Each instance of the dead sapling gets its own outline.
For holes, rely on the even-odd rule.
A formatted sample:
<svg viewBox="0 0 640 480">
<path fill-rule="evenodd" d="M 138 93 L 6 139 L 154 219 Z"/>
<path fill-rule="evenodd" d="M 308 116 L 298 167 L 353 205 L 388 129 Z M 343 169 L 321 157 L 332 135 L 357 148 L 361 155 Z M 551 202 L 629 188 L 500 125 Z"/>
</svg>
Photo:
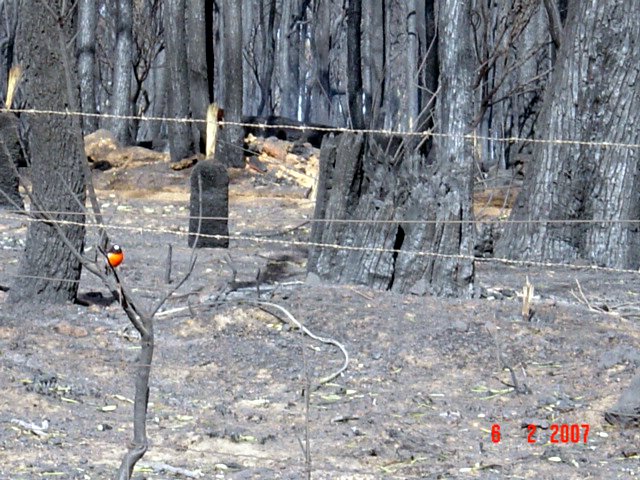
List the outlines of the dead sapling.
<svg viewBox="0 0 640 480">
<path fill-rule="evenodd" d="M 83 166 L 88 196 L 92 206 L 94 219 L 100 230 L 100 244 L 97 248 L 104 258 L 92 260 L 88 258 L 70 241 L 61 225 L 68 222 L 60 222 L 48 211 L 32 189 L 24 188 L 31 203 L 31 210 L 21 209 L 31 220 L 45 222 L 53 228 L 54 232 L 84 268 L 92 274 L 97 276 L 119 302 L 128 319 L 140 335 L 140 353 L 135 362 L 135 390 L 133 428 L 133 439 L 121 462 L 117 476 L 117 480 L 130 480 L 135 465 L 148 450 L 148 442 L 146 428 L 146 420 L 149 397 L 149 378 L 154 349 L 154 317 L 167 300 L 185 283 L 193 271 L 197 259 L 193 248 L 186 272 L 179 280 L 150 307 L 146 307 L 131 292 L 108 261 L 105 250 L 108 239 L 96 195 L 91 179 L 91 175 L 85 156 L 80 162 Z M 58 13 L 46 2 L 42 0 L 41 3 L 59 23 L 59 39 L 60 49 L 67 79 L 67 93 L 70 107 L 77 112 L 77 102 L 74 96 L 71 79 L 71 70 L 62 25 L 74 12 L 75 3 L 71 4 L 68 9 Z M 82 139 L 79 119 L 71 117 L 80 142 Z M 28 184 L 21 177 L 16 166 L 12 166 L 23 187 Z M 106 272 L 101 264 L 103 259 L 108 268 Z M 81 209 L 87 214 L 83 204 Z"/>
<path fill-rule="evenodd" d="M 140 353 L 135 362 L 135 374 L 134 427 L 133 438 L 118 470 L 118 480 L 129 480 L 133 472 L 133 468 L 146 452 L 148 448 L 148 441 L 146 431 L 146 419 L 149 396 L 149 378 L 154 348 L 154 317 L 167 300 L 184 284 L 193 271 L 197 258 L 193 248 L 186 273 L 164 294 L 150 307 L 145 307 L 131 292 L 113 267 L 108 262 L 106 251 L 100 246 L 96 247 L 103 257 L 98 261 L 93 261 L 80 252 L 67 237 L 59 222 L 46 211 L 33 191 L 26 189 L 26 193 L 31 202 L 32 210 L 24 212 L 33 220 L 45 222 L 53 228 L 55 233 L 86 270 L 98 277 L 118 301 L 129 320 L 140 335 Z M 103 267 L 100 260 L 107 266 L 107 272 Z"/>
</svg>

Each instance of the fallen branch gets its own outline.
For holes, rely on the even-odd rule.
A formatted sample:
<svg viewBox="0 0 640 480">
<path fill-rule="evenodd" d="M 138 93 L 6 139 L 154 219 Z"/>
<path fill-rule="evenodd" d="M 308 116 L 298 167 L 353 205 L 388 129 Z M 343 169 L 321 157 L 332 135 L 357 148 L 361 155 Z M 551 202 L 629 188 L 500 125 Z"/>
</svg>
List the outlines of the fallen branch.
<svg viewBox="0 0 640 480">
<path fill-rule="evenodd" d="M 293 327 L 298 329 L 311 338 L 322 343 L 333 345 L 340 349 L 344 357 L 343 365 L 335 372 L 322 378 L 317 382 L 321 385 L 327 383 L 339 376 L 348 368 L 349 362 L 349 355 L 347 350 L 341 343 L 334 339 L 325 337 L 321 337 L 311 332 L 302 324 L 285 308 L 275 303 L 270 302 L 245 300 L 243 303 L 248 303 L 257 305 L 264 311 L 279 318 L 279 317 L 263 307 L 269 307 L 277 309 L 284 314 L 287 320 L 286 323 L 290 324 Z"/>
<path fill-rule="evenodd" d="M 580 297 L 577 296 L 573 290 L 571 290 L 572 295 L 581 303 L 583 303 L 587 306 L 590 311 L 596 311 L 601 312 L 604 310 L 594 308 L 586 297 L 577 278 L 575 279 L 578 289 L 578 291 L 580 295 Z"/>
</svg>

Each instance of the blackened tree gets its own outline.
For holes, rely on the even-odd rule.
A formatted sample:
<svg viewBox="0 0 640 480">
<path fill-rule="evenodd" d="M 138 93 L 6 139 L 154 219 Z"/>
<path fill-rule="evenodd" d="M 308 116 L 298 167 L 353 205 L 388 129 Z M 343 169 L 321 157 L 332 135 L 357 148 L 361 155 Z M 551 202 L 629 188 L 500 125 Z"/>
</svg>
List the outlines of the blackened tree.
<svg viewBox="0 0 640 480">
<path fill-rule="evenodd" d="M 205 119 L 208 106 L 213 99 L 209 97 L 210 86 L 209 69 L 207 62 L 207 44 L 212 43 L 213 39 L 207 37 L 207 31 L 210 27 L 210 13 L 205 5 L 206 0 L 187 0 L 186 7 L 187 57 L 189 76 L 190 109 L 192 117 L 198 119 Z M 202 123 L 195 123 L 191 126 L 194 133 L 194 141 L 196 145 L 204 145 L 206 136 L 206 129 Z"/>
<path fill-rule="evenodd" d="M 310 271 L 333 281 L 363 283 L 376 288 L 420 294 L 431 293 L 450 296 L 469 296 L 473 294 L 474 267 L 472 258 L 474 234 L 471 205 L 472 175 L 472 159 L 470 143 L 463 137 L 468 134 L 473 116 L 473 90 L 474 67 L 470 36 L 471 9 L 464 0 L 443 0 L 438 11 L 439 45 L 439 94 L 435 115 L 434 161 L 430 161 L 420 149 L 408 147 L 397 139 L 344 134 L 336 140 L 324 140 L 315 217 L 323 221 L 313 223 L 312 241 L 326 246 L 315 247 L 311 252 L 308 265 Z M 347 248 L 330 248 L 335 243 Z"/>
<path fill-rule="evenodd" d="M 117 0 L 116 41 L 111 104 L 111 114 L 125 117 L 131 115 L 132 95 L 133 39 L 132 40 L 133 9 L 132 0 Z M 111 121 L 111 128 L 118 140 L 124 144 L 131 143 L 130 120 L 123 118 L 116 118 Z"/>
<path fill-rule="evenodd" d="M 243 110 L 243 69 L 242 0 L 229 0 L 222 5 L 223 40 L 224 70 L 222 74 L 225 83 L 223 107 L 225 111 L 225 119 L 234 122 L 241 122 Z M 242 127 L 228 125 L 221 133 L 222 147 L 220 151 L 220 157 L 229 167 L 244 167 L 244 157 L 242 149 L 244 141 L 244 132 Z"/>
<path fill-rule="evenodd" d="M 189 117 L 190 111 L 189 72 L 187 58 L 187 36 L 185 28 L 185 19 L 186 9 L 185 0 L 168 0 L 165 4 L 164 18 L 165 26 L 164 30 L 166 50 L 166 63 L 169 75 L 169 85 L 167 89 L 169 112 L 171 117 L 182 119 Z M 194 140 L 191 130 L 191 126 L 187 123 L 178 121 L 168 122 L 170 153 L 172 161 L 180 161 L 194 152 Z"/>
<path fill-rule="evenodd" d="M 72 224 L 60 224 L 67 239 L 79 251 L 83 250 L 85 233 L 83 208 L 85 197 L 85 187 L 82 163 L 85 159 L 78 122 L 73 122 L 70 116 L 30 115 L 28 119 L 31 173 L 34 197 L 38 204 L 32 206 L 35 211 L 42 209 L 51 211 L 50 218 Z M 23 8 L 17 40 L 17 57 L 24 69 L 22 87 L 25 102 L 37 109 L 63 111 L 71 107 L 66 92 L 78 92 L 78 88 L 67 89 L 67 78 L 75 79 L 75 72 L 65 72 L 65 63 L 70 69 L 62 51 L 75 33 L 74 15 L 61 11 L 62 5 L 69 3 L 62 0 L 39 2 L 38 8 Z M 75 299 L 81 271 L 80 261 L 56 233 L 54 227 L 46 222 L 32 222 L 29 226 L 24 254 L 21 259 L 16 280 L 10 291 L 9 302 L 63 302 Z M 79 104 L 79 98 L 75 98 L 74 106 Z"/>
<path fill-rule="evenodd" d="M 632 3 L 621 0 L 611 0 L 604 2 L 591 1 L 571 2 L 551 84 L 548 90 L 537 131 L 544 142 L 536 143 L 532 162 L 510 218 L 516 222 L 508 224 L 497 249 L 498 254 L 528 260 L 570 261 L 581 257 L 597 265 L 637 269 L 640 265 L 640 239 L 638 223 L 640 208 L 640 178 L 638 149 L 618 144 L 640 143 L 640 133 L 636 127 L 640 119 L 640 91 L 637 87 L 639 74 L 636 66 L 640 61 L 640 50 L 630 46 L 640 44 L 640 25 L 635 18 L 636 8 Z"/>
<path fill-rule="evenodd" d="M 362 4 L 361 0 L 350 0 L 347 10 L 347 23 L 348 27 L 347 58 L 348 71 L 347 76 L 347 91 L 349 111 L 349 115 L 353 128 L 360 129 L 365 127 L 364 119 L 363 102 L 362 58 L 361 51 L 361 42 L 362 34 L 361 30 L 362 18 Z"/>
<path fill-rule="evenodd" d="M 96 113 L 95 70 L 96 39 L 97 17 L 97 8 L 95 0 L 80 0 L 78 3 L 78 17 L 77 54 L 78 75 L 80 86 L 80 94 L 82 111 L 88 113 Z M 82 119 L 83 125 L 83 132 L 86 134 L 93 132 L 98 128 L 98 118 L 94 116 L 87 116 Z"/>
</svg>

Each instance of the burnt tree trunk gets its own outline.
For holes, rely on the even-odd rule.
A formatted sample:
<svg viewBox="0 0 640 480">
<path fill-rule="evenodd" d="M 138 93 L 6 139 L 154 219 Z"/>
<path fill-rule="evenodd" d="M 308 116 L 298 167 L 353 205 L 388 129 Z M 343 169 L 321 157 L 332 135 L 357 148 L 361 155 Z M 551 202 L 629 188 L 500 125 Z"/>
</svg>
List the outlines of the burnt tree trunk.
<svg viewBox="0 0 640 480">
<path fill-rule="evenodd" d="M 384 127 L 390 129 L 397 130 L 402 126 L 406 111 L 407 75 L 410 65 L 416 62 L 408 57 L 409 49 L 409 17 L 410 2 L 406 0 L 384 0 L 384 73 L 384 94 L 382 98 L 382 107 L 384 114 Z M 415 19 L 414 14 L 411 18 Z"/>
<path fill-rule="evenodd" d="M 610 0 L 605 2 L 587 1 L 570 3 L 565 33 L 537 131 L 542 138 L 550 141 L 535 144 L 532 164 L 527 170 L 524 185 L 512 212 L 511 219 L 519 223 L 509 223 L 496 249 L 498 255 L 530 260 L 567 261 L 583 258 L 595 264 L 618 268 L 639 268 L 640 263 L 638 222 L 628 222 L 640 218 L 640 179 L 638 149 L 619 146 L 586 144 L 581 142 L 640 143 L 640 133 L 636 127 L 640 119 L 639 70 L 633 66 L 640 64 L 640 50 L 629 46 L 640 44 L 640 25 L 636 20 L 637 12 L 634 4 L 621 0 Z M 573 143 L 553 142 L 560 139 L 578 141 Z"/>
<path fill-rule="evenodd" d="M 321 152 L 321 170 L 314 218 L 322 220 L 314 223 L 310 241 L 321 244 L 311 250 L 307 269 L 323 278 L 344 283 L 361 283 L 376 288 L 419 294 L 432 293 L 447 296 L 471 296 L 473 292 L 474 269 L 473 260 L 473 231 L 471 203 L 472 179 L 472 159 L 469 142 L 462 137 L 467 134 L 472 117 L 472 101 L 473 57 L 470 51 L 470 12 L 462 0 L 444 0 L 441 5 L 438 18 L 440 31 L 440 82 L 441 94 L 436 111 L 437 137 L 435 141 L 436 161 L 430 165 L 424 155 L 410 149 L 405 152 L 401 139 L 346 134 L 325 139 Z"/>
<path fill-rule="evenodd" d="M 261 57 L 253 60 L 259 66 L 258 71 L 259 78 L 257 80 L 260 91 L 260 98 L 257 110 L 258 116 L 273 114 L 274 95 L 273 88 L 273 77 L 276 59 L 274 57 L 277 37 L 275 24 L 277 11 L 276 6 L 276 2 L 271 2 L 266 6 L 261 3 L 259 9 L 261 16 L 260 22 L 261 22 Z M 264 9 L 265 6 L 269 9 L 265 13 Z"/>
<path fill-rule="evenodd" d="M 350 0 L 347 12 L 348 37 L 347 48 L 347 63 L 348 67 L 347 80 L 347 91 L 349 112 L 349 116 L 353 128 L 362 130 L 365 126 L 363 113 L 363 91 L 362 68 L 361 42 L 362 4 L 361 0 Z"/>
<path fill-rule="evenodd" d="M 225 84 L 224 91 L 224 100 L 225 120 L 233 122 L 241 122 L 243 107 L 243 63 L 242 50 L 243 46 L 242 21 L 242 0 L 231 0 L 222 4 L 223 28 L 224 35 L 223 40 L 224 70 L 222 76 Z M 244 143 L 243 127 L 228 125 L 220 132 L 221 144 L 219 159 L 229 167 L 240 168 L 244 167 L 244 156 L 242 148 Z"/>
<path fill-rule="evenodd" d="M 59 225 L 76 250 L 83 251 L 85 234 L 83 206 L 85 199 L 83 169 L 81 163 L 84 159 L 80 132 L 75 130 L 72 117 L 55 115 L 29 115 L 28 119 L 31 168 L 32 191 L 39 204 L 37 208 L 63 213 L 51 213 L 51 218 L 75 223 Z M 24 71 L 21 89 L 29 106 L 38 109 L 63 111 L 70 106 L 66 94 L 65 74 L 58 39 L 58 27 L 63 29 L 67 39 L 71 39 L 75 32 L 73 15 L 63 16 L 64 22 L 59 27 L 58 20 L 47 8 L 23 8 L 21 25 L 18 31 L 18 60 L 24 67 Z M 31 222 L 28 229 L 25 250 L 19 265 L 19 275 L 10 291 L 9 300 L 13 302 L 65 302 L 76 298 L 81 270 L 80 263 L 50 224 L 42 222 Z M 59 12 L 64 1 L 59 0 L 47 2 L 53 11 Z"/>
<path fill-rule="evenodd" d="M 228 248 L 229 242 L 228 218 L 229 214 L 228 202 L 229 178 L 225 166 L 213 159 L 198 162 L 191 175 L 190 217 L 188 243 L 189 247 L 204 248 Z"/>
<path fill-rule="evenodd" d="M 384 0 L 368 0 L 362 4 L 362 54 L 364 67 L 363 72 L 364 106 L 367 113 L 369 128 L 378 128 L 383 126 L 385 116 L 381 110 L 382 100 L 384 96 L 385 47 L 386 32 L 384 28 L 385 24 L 385 11 Z"/>
<path fill-rule="evenodd" d="M 121 116 L 131 116 L 131 90 L 133 59 L 133 40 L 132 36 L 133 14 L 132 0 L 117 0 L 116 36 L 115 63 L 113 77 L 112 105 L 111 114 Z M 123 118 L 117 118 L 111 120 L 111 129 L 120 143 L 124 145 L 131 143 L 130 120 Z"/>
<path fill-rule="evenodd" d="M 184 119 L 190 116 L 190 96 L 189 73 L 187 58 L 187 40 L 185 26 L 185 17 L 186 9 L 185 0 L 169 0 L 165 3 L 164 20 L 164 28 L 166 51 L 166 63 L 169 75 L 169 84 L 167 90 L 169 116 L 178 119 Z M 191 124 L 179 121 L 168 121 L 168 127 L 171 162 L 179 161 L 195 152 Z"/>
<path fill-rule="evenodd" d="M 20 10 L 24 7 L 17 1 L 4 1 L 0 3 L 0 10 L 2 17 L 2 25 L 0 28 L 0 89 L 3 91 L 2 98 L 6 92 L 7 88 L 8 75 L 11 67 L 15 65 L 14 57 L 15 53 L 15 39 L 20 17 Z M 14 101 L 14 108 L 16 104 Z"/>
<path fill-rule="evenodd" d="M 417 88 L 418 78 L 418 73 L 421 63 L 418 57 L 419 45 L 419 38 L 417 32 L 417 7 L 418 3 L 424 3 L 425 0 L 410 0 L 406 2 L 407 4 L 407 39 L 406 46 L 407 50 L 406 57 L 406 69 L 405 80 L 406 84 L 403 101 L 404 118 L 402 120 L 402 127 L 404 131 L 415 131 L 419 112 L 419 89 Z"/>
<path fill-rule="evenodd" d="M 209 84 L 207 62 L 207 42 L 213 41 L 206 34 L 206 15 L 205 0 L 187 0 L 186 9 L 186 32 L 189 32 L 187 36 L 187 61 L 189 69 L 189 87 L 191 114 L 193 118 L 202 120 L 206 118 L 206 113 L 208 106 L 212 99 L 209 99 Z M 199 145 L 203 152 L 206 139 L 206 129 L 203 123 L 194 123 L 192 127 L 195 144 Z"/>
<path fill-rule="evenodd" d="M 95 70 L 96 37 L 97 21 L 97 9 L 95 0 L 83 0 L 78 2 L 78 21 L 77 54 L 78 74 L 80 85 L 81 106 L 82 112 L 96 114 Z M 87 116 L 82 118 L 83 130 L 83 134 L 88 134 L 98 129 L 98 117 Z"/>
<path fill-rule="evenodd" d="M 279 52 L 278 56 L 279 62 L 279 83 L 281 99 L 280 114 L 285 117 L 294 119 L 298 119 L 299 89 L 299 70 L 300 30 L 298 25 L 292 24 L 293 14 L 298 8 L 298 0 L 283 0 L 282 5 L 279 41 Z"/>
<path fill-rule="evenodd" d="M 425 3 L 418 2 L 417 15 L 417 29 L 419 41 L 421 67 L 419 70 L 419 117 L 416 128 L 419 131 L 426 130 L 433 127 L 433 108 L 435 96 L 437 90 L 439 73 L 438 68 L 438 58 L 437 35 L 435 12 L 435 0 L 427 0 Z"/>
<path fill-rule="evenodd" d="M 331 106 L 332 102 L 330 53 L 331 41 L 331 12 L 332 2 L 317 2 L 314 6 L 314 19 L 311 25 L 311 34 L 310 45 L 312 54 L 313 72 L 310 79 L 310 89 L 309 102 L 305 104 L 304 121 L 327 124 L 331 124 Z"/>
</svg>

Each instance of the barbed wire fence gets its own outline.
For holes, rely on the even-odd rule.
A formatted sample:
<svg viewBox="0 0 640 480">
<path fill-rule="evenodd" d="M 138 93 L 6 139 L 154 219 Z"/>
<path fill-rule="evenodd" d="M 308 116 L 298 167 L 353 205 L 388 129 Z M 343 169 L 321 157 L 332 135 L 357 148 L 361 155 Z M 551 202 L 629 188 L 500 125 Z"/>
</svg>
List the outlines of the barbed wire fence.
<svg viewBox="0 0 640 480">
<path fill-rule="evenodd" d="M 235 122 L 223 120 L 217 123 L 221 126 L 234 126 L 268 130 L 273 128 L 306 132 L 347 133 L 424 138 L 453 137 L 453 135 L 430 131 L 401 131 L 386 129 L 356 129 L 344 127 L 331 127 L 296 125 L 273 125 L 266 123 L 257 123 Z M 407 254 L 474 261 L 479 262 L 528 267 L 579 269 L 588 269 L 612 273 L 640 273 L 636 270 L 568 263 L 519 260 L 495 257 L 482 257 L 474 255 L 448 255 L 425 251 L 402 251 Z M 382 253 L 400 253 L 397 249 L 378 247 L 367 247 L 313 242 L 296 239 L 285 240 L 239 232 L 228 235 L 211 235 L 212 238 L 266 245 L 297 246 L 351 250 L 364 250 Z M 480 218 L 466 221 L 402 220 L 403 224 L 453 223 L 492 224 L 505 225 L 510 223 L 545 224 L 598 224 L 602 225 L 625 224 L 638 224 L 640 220 L 632 219 L 532 219 L 522 220 L 486 218 Z M 6 111 L 23 115 L 49 115 L 89 117 L 107 119 L 132 120 L 146 122 L 206 123 L 206 119 L 161 117 L 137 115 L 121 115 L 40 109 L 7 109 Z M 640 149 L 640 144 L 634 143 L 595 141 L 586 141 L 570 139 L 539 139 L 531 138 L 483 136 L 471 133 L 461 137 L 466 140 L 474 142 L 481 141 L 516 143 L 520 142 L 583 146 L 595 148 L 619 148 Z M 189 232 L 163 227 L 146 227 L 117 224 L 99 225 L 95 223 L 53 219 L 57 223 L 71 225 L 82 225 L 88 228 L 107 228 L 123 231 L 136 231 L 141 233 L 170 234 L 178 236 L 188 236 Z M 322 222 L 351 224 L 398 223 L 398 220 L 342 219 L 300 219 L 308 223 Z M 170 217 L 162 214 L 164 220 L 174 220 L 178 225 L 191 219 L 230 221 L 231 217 L 222 217 L 175 215 Z M 53 215 L 83 215 L 85 213 L 52 211 L 40 212 L 34 210 L 30 213 Z M 0 218 L 17 220 L 18 210 L 5 210 L 0 213 Z M 35 218 L 19 217 L 28 222 L 45 221 Z M 201 234 L 204 238 L 209 235 Z"/>
<path fill-rule="evenodd" d="M 345 127 L 332 127 L 278 124 L 237 122 L 222 120 L 217 123 L 222 127 L 227 126 L 249 127 L 256 129 L 284 129 L 308 132 L 314 131 L 332 133 L 346 133 L 377 134 L 390 136 L 448 138 L 456 138 L 456 135 L 439 133 L 430 130 L 424 131 L 402 131 L 387 129 L 356 129 Z M 206 119 L 129 115 L 118 115 L 103 113 L 94 113 L 40 109 L 0 109 L 2 111 L 30 115 L 48 115 L 88 117 L 110 119 L 132 120 L 146 122 L 158 121 L 162 122 L 191 123 L 206 124 Z M 505 137 L 495 136 L 484 136 L 472 133 L 461 136 L 463 139 L 472 141 L 477 140 L 486 140 L 495 142 L 518 143 L 522 142 L 609 148 L 623 148 L 640 149 L 640 144 L 636 143 L 593 141 L 589 141 L 569 139 L 546 139 L 526 138 L 514 136 Z"/>
<path fill-rule="evenodd" d="M 473 255 L 456 254 L 452 255 L 416 250 L 399 250 L 391 248 L 377 247 L 370 247 L 314 242 L 303 240 L 270 238 L 265 236 L 236 233 L 227 235 L 209 234 L 200 233 L 201 238 L 226 239 L 241 242 L 268 245 L 327 248 L 355 251 L 369 251 L 381 253 L 403 253 L 412 255 L 465 260 L 472 260 L 484 263 L 497 263 L 514 266 L 549 268 L 585 269 L 611 273 L 640 273 L 638 270 L 569 263 L 529 261 L 495 257 L 480 257 Z M 106 228 L 113 230 L 126 231 L 134 233 L 167 234 L 182 237 L 187 237 L 191 234 L 186 230 L 178 230 L 168 227 L 152 227 L 118 224 L 100 224 L 67 220 L 45 219 L 34 218 L 22 215 L 12 215 L 0 213 L 0 218 L 29 222 L 36 222 L 57 223 L 63 225 L 82 226 L 93 229 Z M 348 223 L 397 223 L 397 221 L 351 220 L 310 219 L 304 221 L 310 223 L 314 221 Z M 191 219 L 235 220 L 231 217 L 187 216 L 164 216 L 163 219 L 172 218 L 187 222 Z M 635 220 L 596 221 L 582 220 L 575 223 L 640 223 Z M 465 222 L 456 220 L 445 223 L 488 223 L 482 220 Z M 436 221 L 424 221 L 416 220 L 411 223 L 436 223 Z M 67 212 L 45 211 L 49 214 L 58 214 Z M 519 223 L 527 223 L 527 221 L 515 221 Z M 553 222 L 563 223 L 562 219 Z M 83 214 L 73 212 L 78 215 Z M 547 221 L 538 221 L 544 223 Z"/>
</svg>

